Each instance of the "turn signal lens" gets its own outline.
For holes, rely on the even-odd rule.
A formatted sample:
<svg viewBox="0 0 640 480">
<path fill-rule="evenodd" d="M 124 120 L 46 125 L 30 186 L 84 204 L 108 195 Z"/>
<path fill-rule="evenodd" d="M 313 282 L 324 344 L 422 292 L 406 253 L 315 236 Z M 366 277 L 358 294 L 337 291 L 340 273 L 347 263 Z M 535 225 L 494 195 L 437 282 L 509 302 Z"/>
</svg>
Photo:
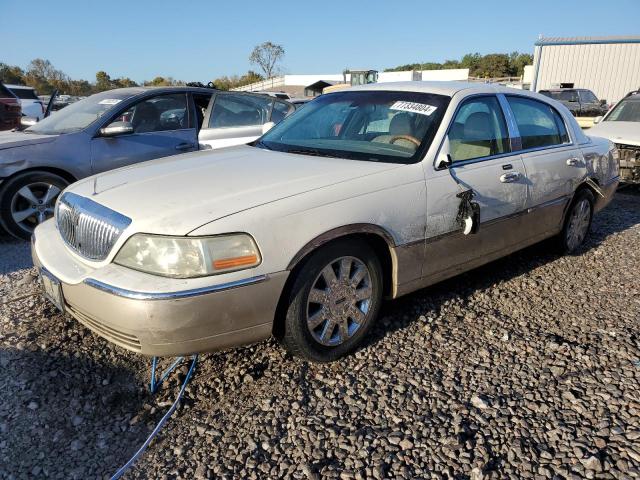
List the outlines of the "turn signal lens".
<svg viewBox="0 0 640 480">
<path fill-rule="evenodd" d="M 256 254 L 232 258 L 217 260 L 213 262 L 214 269 L 220 270 L 257 264 L 258 259 Z"/>
</svg>

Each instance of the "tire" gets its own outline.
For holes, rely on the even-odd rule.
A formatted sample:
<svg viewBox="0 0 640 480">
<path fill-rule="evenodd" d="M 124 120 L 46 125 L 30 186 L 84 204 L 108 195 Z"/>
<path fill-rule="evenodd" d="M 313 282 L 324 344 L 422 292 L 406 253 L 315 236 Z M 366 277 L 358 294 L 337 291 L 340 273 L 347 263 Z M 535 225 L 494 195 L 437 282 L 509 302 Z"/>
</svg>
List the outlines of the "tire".
<svg viewBox="0 0 640 480">
<path fill-rule="evenodd" d="M 364 242 L 353 240 L 338 240 L 314 252 L 297 272 L 288 296 L 284 324 L 284 333 L 280 341 L 290 353 L 307 360 L 324 363 L 334 361 L 356 349 L 367 336 L 377 317 L 382 299 L 383 283 L 381 263 L 373 250 Z M 328 279 L 335 282 L 330 286 Z M 348 273 L 342 276 L 343 271 Z"/>
<path fill-rule="evenodd" d="M 577 192 L 566 215 L 562 231 L 557 238 L 557 242 L 560 252 L 566 254 L 574 253 L 584 242 L 589 232 L 593 216 L 595 200 L 593 193 L 588 189 L 584 188 Z"/>
<path fill-rule="evenodd" d="M 63 177 L 49 172 L 37 171 L 31 171 L 16 175 L 3 182 L 0 189 L 0 225 L 11 235 L 20 239 L 29 240 L 35 227 L 43 221 L 53 216 L 56 198 L 69 183 Z M 23 218 L 27 214 L 31 214 Z"/>
</svg>

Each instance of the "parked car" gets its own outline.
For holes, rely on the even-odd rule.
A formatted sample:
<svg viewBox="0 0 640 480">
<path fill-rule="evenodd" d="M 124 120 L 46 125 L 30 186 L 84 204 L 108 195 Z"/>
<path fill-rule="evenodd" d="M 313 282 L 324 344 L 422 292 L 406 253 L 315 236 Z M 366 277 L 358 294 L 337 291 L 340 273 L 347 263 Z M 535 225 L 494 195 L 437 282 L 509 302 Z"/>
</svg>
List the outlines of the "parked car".
<svg viewBox="0 0 640 480">
<path fill-rule="evenodd" d="M 289 99 L 289 103 L 293 104 L 297 110 L 298 109 L 299 109 L 314 99 L 312 98 L 291 98 L 293 99 Z"/>
<path fill-rule="evenodd" d="M 589 130 L 589 134 L 607 138 L 616 144 L 619 154 L 621 180 L 630 183 L 640 183 L 640 90 L 631 92 L 622 99 L 602 118 L 596 118 L 595 125 Z"/>
<path fill-rule="evenodd" d="M 270 130 L 253 145 L 167 158 L 94 176 L 68 187 L 59 200 L 55 218 L 36 227 L 32 245 L 34 263 L 41 271 L 48 298 L 98 334 L 119 345 L 147 355 L 177 355 L 226 348 L 258 341 L 275 334 L 292 353 L 313 361 L 332 361 L 348 353 L 369 337 L 383 298 L 395 298 L 491 261 L 554 235 L 562 251 L 575 252 L 587 236 L 593 214 L 609 203 L 619 180 L 612 142 L 585 136 L 565 106 L 539 94 L 483 84 L 448 82 L 411 82 L 368 85 L 321 96 Z M 459 216 L 468 207 L 474 211 L 475 234 L 465 235 Z"/>
<path fill-rule="evenodd" d="M 207 148 L 217 148 L 251 142 L 260 136 L 265 127 L 279 121 L 294 110 L 293 106 L 283 101 L 261 95 L 237 92 L 219 92 L 206 88 L 179 87 L 143 88 L 135 87 L 102 92 L 72 104 L 21 132 L 7 132 L 0 135 L 0 224 L 15 237 L 28 239 L 35 225 L 52 216 L 56 197 L 70 183 L 96 173 L 161 157 Z"/>
<path fill-rule="evenodd" d="M 45 105 L 39 97 L 38 97 L 34 88 L 26 86 L 5 84 L 5 86 L 20 100 L 22 111 L 22 115 L 39 120 L 43 118 L 46 109 Z"/>
<path fill-rule="evenodd" d="M 287 93 L 282 91 L 276 92 L 278 91 L 257 91 L 259 92 L 254 92 L 260 94 L 274 97 L 285 100 L 288 100 L 292 97 Z"/>
<path fill-rule="evenodd" d="M 568 108 L 575 117 L 595 117 L 603 115 L 607 112 L 608 106 L 605 100 L 599 100 L 595 94 L 591 90 L 579 88 L 564 88 L 560 89 L 556 89 L 540 90 L 540 93 L 560 102 Z"/>
<path fill-rule="evenodd" d="M 20 102 L 14 94 L 0 82 L 0 130 L 9 130 L 17 128 L 20 126 L 20 120 L 22 115 Z"/>
</svg>

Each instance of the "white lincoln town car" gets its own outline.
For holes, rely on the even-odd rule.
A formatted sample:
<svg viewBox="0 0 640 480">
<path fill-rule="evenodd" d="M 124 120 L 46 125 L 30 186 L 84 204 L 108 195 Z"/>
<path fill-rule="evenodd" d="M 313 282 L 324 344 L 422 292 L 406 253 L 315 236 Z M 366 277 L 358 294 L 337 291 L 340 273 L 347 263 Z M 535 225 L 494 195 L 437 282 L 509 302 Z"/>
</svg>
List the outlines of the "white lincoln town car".
<svg viewBox="0 0 640 480">
<path fill-rule="evenodd" d="M 384 298 L 392 299 L 476 267 L 552 236 L 565 253 L 578 249 L 588 233 L 593 215 L 610 201 L 620 178 L 616 151 L 610 141 L 585 135 L 565 106 L 535 93 L 482 84 L 446 82 L 410 82 L 367 85 L 321 96 L 274 127 L 250 146 L 191 153 L 147 162 L 90 177 L 68 187 L 58 199 L 54 218 L 36 228 L 32 242 L 34 264 L 39 268 L 46 296 L 59 308 L 114 344 L 148 355 L 179 355 L 227 348 L 260 341 L 274 334 L 290 352 L 313 361 L 332 361 L 355 349 L 370 333 Z"/>
</svg>

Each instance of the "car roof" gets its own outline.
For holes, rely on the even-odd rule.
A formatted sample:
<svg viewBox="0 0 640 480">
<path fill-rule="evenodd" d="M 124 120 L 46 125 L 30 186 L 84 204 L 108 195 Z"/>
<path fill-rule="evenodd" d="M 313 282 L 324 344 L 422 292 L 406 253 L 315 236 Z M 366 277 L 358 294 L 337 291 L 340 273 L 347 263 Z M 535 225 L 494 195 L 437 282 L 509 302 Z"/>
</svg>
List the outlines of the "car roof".
<svg viewBox="0 0 640 480">
<path fill-rule="evenodd" d="M 527 90 L 522 90 L 489 83 L 475 82 L 447 81 L 408 81 L 402 82 L 376 83 L 352 87 L 348 90 L 367 91 L 404 91 L 436 94 L 452 96 L 459 92 L 468 90 L 472 93 L 516 93 L 534 96 L 538 95 Z"/>
<path fill-rule="evenodd" d="M 142 86 L 140 87 L 133 87 L 119 88 L 108 90 L 109 91 L 116 91 L 124 94 L 133 95 L 151 91 L 160 93 L 183 92 L 190 91 L 210 93 L 216 89 L 199 87 L 181 86 Z"/>
<path fill-rule="evenodd" d="M 23 85 L 7 84 L 3 84 L 7 87 L 13 89 L 26 89 L 35 90 L 34 87 Z"/>
</svg>

